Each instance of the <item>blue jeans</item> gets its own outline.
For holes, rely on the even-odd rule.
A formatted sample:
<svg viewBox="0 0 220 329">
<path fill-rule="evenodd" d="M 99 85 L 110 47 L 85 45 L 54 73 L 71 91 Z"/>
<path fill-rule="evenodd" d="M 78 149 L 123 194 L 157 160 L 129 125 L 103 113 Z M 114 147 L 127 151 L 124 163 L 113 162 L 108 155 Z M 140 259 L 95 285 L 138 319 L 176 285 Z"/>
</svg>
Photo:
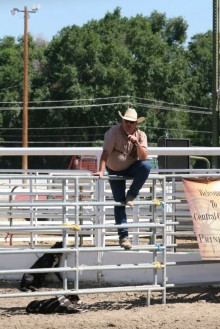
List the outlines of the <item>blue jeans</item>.
<svg viewBox="0 0 220 329">
<path fill-rule="evenodd" d="M 115 171 L 108 169 L 109 176 L 110 175 L 133 177 L 133 180 L 127 193 L 127 195 L 131 195 L 135 198 L 139 194 L 139 190 L 141 189 L 149 175 L 151 167 L 149 161 L 145 160 L 145 161 L 138 160 L 125 170 L 121 171 Z M 118 202 L 124 203 L 126 198 L 126 180 L 114 180 L 110 178 L 109 182 L 111 187 L 114 200 Z M 114 206 L 115 225 L 119 225 L 127 223 L 127 218 L 126 213 L 125 206 Z M 120 238 L 128 237 L 128 229 L 124 228 L 122 229 L 118 229 L 118 234 Z"/>
</svg>

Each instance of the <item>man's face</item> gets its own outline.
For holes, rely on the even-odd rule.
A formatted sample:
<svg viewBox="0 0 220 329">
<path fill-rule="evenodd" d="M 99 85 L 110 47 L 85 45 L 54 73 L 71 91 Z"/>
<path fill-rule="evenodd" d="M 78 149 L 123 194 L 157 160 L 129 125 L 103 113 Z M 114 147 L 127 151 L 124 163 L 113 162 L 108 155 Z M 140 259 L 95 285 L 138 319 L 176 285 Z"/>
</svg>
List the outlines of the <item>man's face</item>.
<svg viewBox="0 0 220 329">
<path fill-rule="evenodd" d="M 128 135 L 133 134 L 136 128 L 137 124 L 136 120 L 135 122 L 123 119 L 122 120 L 122 127 L 126 134 Z"/>
</svg>

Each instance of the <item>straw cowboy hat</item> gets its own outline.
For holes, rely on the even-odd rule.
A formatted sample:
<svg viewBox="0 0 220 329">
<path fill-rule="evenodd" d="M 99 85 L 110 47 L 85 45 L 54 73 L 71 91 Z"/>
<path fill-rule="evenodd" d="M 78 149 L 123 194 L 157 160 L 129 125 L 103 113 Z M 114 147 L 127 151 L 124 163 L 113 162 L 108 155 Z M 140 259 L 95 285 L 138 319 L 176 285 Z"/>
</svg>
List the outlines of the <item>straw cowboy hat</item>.
<svg viewBox="0 0 220 329">
<path fill-rule="evenodd" d="M 122 115 L 120 111 L 118 111 L 119 114 L 121 118 L 123 118 L 125 120 L 131 121 L 139 123 L 143 122 L 146 119 L 143 117 L 137 118 L 137 114 L 136 110 L 132 108 L 128 108 L 123 117 L 123 115 Z"/>
</svg>

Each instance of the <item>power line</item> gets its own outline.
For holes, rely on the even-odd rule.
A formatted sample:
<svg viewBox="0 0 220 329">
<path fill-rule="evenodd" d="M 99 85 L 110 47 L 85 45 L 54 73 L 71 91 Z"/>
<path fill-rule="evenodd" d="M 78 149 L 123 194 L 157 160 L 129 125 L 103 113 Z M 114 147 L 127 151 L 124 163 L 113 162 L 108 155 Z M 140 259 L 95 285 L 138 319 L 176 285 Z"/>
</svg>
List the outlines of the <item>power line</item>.
<svg viewBox="0 0 220 329">
<path fill-rule="evenodd" d="M 71 109 L 100 108 L 111 106 L 125 105 L 123 104 L 125 103 L 110 103 L 104 104 L 97 104 L 79 105 L 59 106 L 52 106 L 54 107 L 48 106 L 37 106 L 29 107 L 28 111 L 45 110 L 64 110 Z M 148 104 L 140 103 L 136 104 L 138 106 L 154 110 L 161 110 L 179 112 L 183 112 L 195 114 L 212 115 L 212 111 L 208 111 L 192 110 L 185 108 L 178 108 L 168 107 L 160 105 L 160 106 Z M 0 111 L 17 111 L 17 110 L 21 111 L 22 109 L 23 108 L 13 107 L 15 108 L 9 107 L 0 107 Z"/>
<path fill-rule="evenodd" d="M 181 112 L 192 113 L 197 114 L 212 115 L 212 111 L 207 112 L 209 111 L 192 110 L 186 108 L 168 107 L 161 105 L 151 105 L 140 103 L 137 104 L 137 105 L 142 107 L 146 107 L 151 109 L 162 110 L 170 111 Z M 204 107 L 203 109 L 205 109 Z M 208 110 L 207 108 L 206 110 Z"/>
<path fill-rule="evenodd" d="M 29 111 L 38 110 L 43 110 L 47 109 L 54 110 L 71 109 L 92 108 L 96 107 L 117 106 L 121 105 L 126 106 L 130 105 L 131 107 L 134 102 L 136 107 L 146 107 L 151 109 L 171 111 L 175 111 L 199 114 L 212 115 L 212 112 L 208 108 L 196 106 L 160 101 L 155 100 L 129 96 L 120 96 L 110 97 L 81 99 L 69 100 L 62 100 L 32 101 L 28 104 L 44 104 L 69 103 L 90 102 L 88 103 L 79 104 L 75 105 L 49 106 L 29 106 Z M 0 107 L 0 110 L 5 111 L 20 110 L 20 107 L 16 108 L 16 104 L 18 105 L 22 105 L 22 102 L 0 102 L 0 104 L 13 104 L 13 107 Z M 117 102 L 111 103 L 110 100 L 125 99 L 126 98 L 126 102 Z M 102 102 L 101 104 L 95 104 L 101 100 Z M 134 100 L 140 100 L 145 102 L 137 102 Z M 107 101 L 108 99 L 108 103 L 104 103 L 103 101 Z"/>
<path fill-rule="evenodd" d="M 29 104 L 40 103 L 55 103 L 76 102 L 88 101 L 93 102 L 91 101 L 95 102 L 99 100 L 117 99 L 122 98 L 128 98 L 131 96 L 114 96 L 110 97 L 94 98 L 77 99 L 63 100 L 53 100 L 35 101 L 29 101 Z M 14 101 L 7 102 L 1 101 L 0 100 L 0 104 L 3 103 L 14 103 Z M 22 101 L 15 102 L 17 103 L 21 103 L 22 105 Z"/>
<path fill-rule="evenodd" d="M 98 129 L 103 128 L 107 129 L 111 126 L 85 126 L 81 127 L 81 126 L 79 127 L 56 127 L 50 128 L 52 127 L 44 128 L 29 128 L 29 131 L 34 130 L 39 130 L 43 131 L 50 130 L 62 130 L 88 129 L 94 128 Z M 179 129 L 171 128 L 157 127 L 151 126 L 147 126 L 146 129 L 157 130 L 165 130 L 180 131 Z M 189 130 L 184 129 L 180 130 L 183 132 L 210 133 L 210 134 L 213 132 L 209 131 L 194 130 L 188 129 Z M 13 131 L 17 130 L 21 131 L 23 129 L 21 128 L 1 128 L 1 131 L 5 130 L 9 131 Z M 92 135 L 96 136 L 98 134 L 96 133 L 92 134 L 89 134 L 89 136 L 93 136 Z M 4 133 L 4 136 L 9 136 L 9 134 L 5 135 Z M 40 135 L 39 135 L 37 136 L 42 136 Z M 71 134 L 70 136 L 72 136 Z M 60 135 L 59 136 L 60 138 Z"/>
<path fill-rule="evenodd" d="M 30 130 L 60 130 L 77 129 L 88 129 L 86 128 L 91 129 L 104 128 L 108 128 L 111 126 L 109 125 L 107 126 L 88 126 L 72 127 L 45 127 L 47 128 L 43 127 L 37 127 L 27 128 Z M 4 130 L 22 130 L 22 128 L 7 128 L 1 127 L 1 131 Z"/>
</svg>

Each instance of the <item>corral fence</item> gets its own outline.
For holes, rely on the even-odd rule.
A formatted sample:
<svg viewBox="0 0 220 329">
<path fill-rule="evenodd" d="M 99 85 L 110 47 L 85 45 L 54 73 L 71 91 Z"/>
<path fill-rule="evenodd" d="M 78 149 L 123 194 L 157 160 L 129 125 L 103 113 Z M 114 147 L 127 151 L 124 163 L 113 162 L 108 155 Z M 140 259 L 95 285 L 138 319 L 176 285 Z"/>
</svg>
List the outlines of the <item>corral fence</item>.
<svg viewBox="0 0 220 329">
<path fill-rule="evenodd" d="M 219 172 L 213 169 L 197 170 L 188 169 L 179 171 L 167 169 L 165 173 L 154 170 L 140 192 L 133 209 L 127 209 L 128 222 L 125 226 L 129 228 L 129 234 L 134 244 L 130 251 L 126 251 L 118 246 L 117 227 L 114 222 L 113 208 L 122 204 L 114 202 L 109 185 L 109 179 L 123 179 L 125 178 L 104 176 L 100 178 L 93 176 L 91 172 L 86 170 L 60 171 L 45 171 L 39 170 L 13 171 L 1 170 L 0 175 L 0 253 L 1 264 L 0 278 L 19 280 L 24 273 L 48 273 L 61 272 L 63 277 L 63 284 L 61 289 L 41 290 L 34 292 L 1 293 L 0 297 L 42 296 L 93 293 L 102 292 L 107 293 L 125 291 L 143 291 L 147 297 L 147 304 L 150 304 L 151 291 L 160 291 L 162 296 L 162 302 L 166 303 L 166 289 L 176 285 L 173 279 L 176 266 L 183 267 L 205 265 L 198 257 L 198 248 L 193 229 L 192 222 L 182 187 L 182 177 L 219 177 Z M 42 149 L 22 149 L 2 150 L 2 155 L 63 155 L 80 155 L 97 156 L 98 161 L 101 153 L 101 148 L 57 148 L 48 150 Z M 63 242 L 63 248 L 56 249 L 56 253 L 62 254 L 62 262 L 58 268 L 29 269 L 33 262 L 43 254 L 55 252 L 49 247 L 59 240 Z M 178 155 L 216 155 L 220 153 L 220 148 L 159 148 L 152 148 L 149 152 L 153 154 Z M 89 289 L 81 289 L 81 281 L 95 281 L 98 285 Z M 191 260 L 181 260 L 180 252 L 194 255 Z M 211 277 L 206 279 L 208 284 L 218 282 Z M 74 283 L 74 289 L 69 289 L 69 282 Z M 125 181 L 128 186 L 130 181 L 129 176 Z M 170 276 L 168 268 L 174 269 Z M 193 284 L 202 283 L 201 281 L 194 281 Z M 114 282 L 114 287 L 107 284 Z"/>
</svg>

